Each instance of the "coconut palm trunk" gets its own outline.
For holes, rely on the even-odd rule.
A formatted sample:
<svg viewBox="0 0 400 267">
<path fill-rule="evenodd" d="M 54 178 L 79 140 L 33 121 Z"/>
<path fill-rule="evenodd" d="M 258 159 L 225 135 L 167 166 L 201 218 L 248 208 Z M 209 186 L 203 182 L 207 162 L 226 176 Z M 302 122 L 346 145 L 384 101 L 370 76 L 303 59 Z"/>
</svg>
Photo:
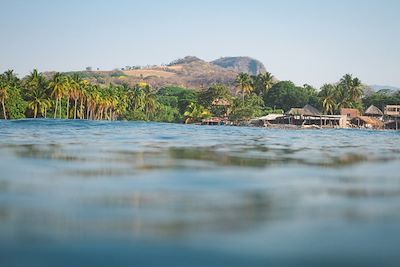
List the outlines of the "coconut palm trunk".
<svg viewBox="0 0 400 267">
<path fill-rule="evenodd" d="M 56 119 L 57 110 L 58 104 L 58 99 L 57 97 L 56 102 L 54 114 L 54 119 Z"/>
<path fill-rule="evenodd" d="M 83 101 L 81 97 L 80 102 L 80 117 L 79 115 L 80 119 L 84 119 L 83 108 Z"/>
<path fill-rule="evenodd" d="M 60 102 L 59 105 L 59 114 L 60 120 L 62 117 L 62 113 L 61 115 L 62 110 L 61 106 L 62 108 L 62 100 L 60 97 L 59 102 Z"/>
<path fill-rule="evenodd" d="M 67 97 L 67 108 L 66 115 L 66 119 L 69 119 L 69 97 Z"/>
<path fill-rule="evenodd" d="M 0 102 L 2 102 L 3 116 L 6 121 L 7 119 L 7 117 L 5 107 L 5 103 L 3 102 L 5 102 L 3 98 L 2 101 Z"/>
<path fill-rule="evenodd" d="M 76 119 L 77 115 L 77 99 L 73 100 L 75 101 L 74 106 L 74 121 Z"/>
</svg>

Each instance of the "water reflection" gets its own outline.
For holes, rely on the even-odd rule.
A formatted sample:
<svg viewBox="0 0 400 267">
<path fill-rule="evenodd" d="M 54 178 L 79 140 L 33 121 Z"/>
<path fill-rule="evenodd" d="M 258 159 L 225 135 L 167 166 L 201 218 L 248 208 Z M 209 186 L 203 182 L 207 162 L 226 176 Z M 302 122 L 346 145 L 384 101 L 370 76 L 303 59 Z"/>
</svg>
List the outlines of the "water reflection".
<svg viewBox="0 0 400 267">
<path fill-rule="evenodd" d="M 129 251 L 121 249 L 127 244 L 148 243 L 150 251 L 160 244 L 173 247 L 178 243 L 179 250 L 168 251 L 171 256 L 180 255 L 182 247 L 195 246 L 196 250 L 189 255 L 203 259 L 214 255 L 210 251 L 249 262 L 247 257 L 263 262 L 265 255 L 280 255 L 286 259 L 291 259 L 290 255 L 297 255 L 298 259 L 310 260 L 313 250 L 307 240 L 329 246 L 320 248 L 322 253 L 338 252 L 332 258 L 353 257 L 355 238 L 348 238 L 355 233 L 364 240 L 358 246 L 364 251 L 361 255 L 384 256 L 393 262 L 397 259 L 388 247 L 400 242 L 397 237 L 400 231 L 400 177 L 397 171 L 400 161 L 399 145 L 400 137 L 396 132 L 330 130 L 322 131 L 290 131 L 227 127 L 205 127 L 144 123 L 119 123 L 26 121 L 28 122 L 2 122 L 0 133 L 0 249 L 17 243 L 15 252 L 24 244 L 56 245 L 60 251 L 71 251 L 70 247 L 77 247 L 88 241 L 87 254 L 96 253 L 89 247 L 100 240 L 108 252 L 117 247 L 122 256 L 131 255 Z M 31 260 L 38 258 L 33 246 L 27 250 Z M 373 248 L 366 245 L 372 243 L 378 246 Z M 36 132 L 35 136 L 25 133 Z"/>
</svg>

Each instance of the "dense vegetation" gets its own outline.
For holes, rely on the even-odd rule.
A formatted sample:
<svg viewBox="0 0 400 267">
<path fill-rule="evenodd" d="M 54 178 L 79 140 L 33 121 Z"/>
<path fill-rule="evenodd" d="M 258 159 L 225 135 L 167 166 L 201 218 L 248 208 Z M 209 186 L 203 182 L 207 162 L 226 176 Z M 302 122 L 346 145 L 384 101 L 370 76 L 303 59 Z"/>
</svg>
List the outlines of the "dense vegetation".
<svg viewBox="0 0 400 267">
<path fill-rule="evenodd" d="M 76 73 L 68 74 L 56 73 L 49 78 L 35 70 L 21 80 L 13 72 L 9 70 L 0 75 L 0 117 L 6 119 L 35 118 L 82 119 L 95 120 L 136 120 L 193 123 L 212 116 L 227 117 L 232 120 L 238 121 L 268 114 L 286 111 L 293 107 L 301 107 L 308 103 L 330 114 L 336 114 L 344 107 L 350 107 L 362 110 L 372 104 L 380 108 L 387 104 L 400 104 L 400 92 L 394 92 L 387 90 L 383 90 L 365 95 L 361 81 L 346 73 L 337 84 L 325 84 L 318 90 L 308 85 L 297 86 L 291 81 L 276 81 L 273 76 L 268 72 L 253 76 L 243 73 L 238 74 L 235 83 L 237 91 L 232 93 L 228 87 L 222 84 L 215 84 L 204 90 L 195 91 L 184 88 L 173 86 L 164 87 L 157 90 L 153 89 L 146 82 L 140 82 L 131 87 L 126 84 L 116 85 L 111 83 L 107 86 L 101 86 L 90 82 L 83 76 Z"/>
</svg>

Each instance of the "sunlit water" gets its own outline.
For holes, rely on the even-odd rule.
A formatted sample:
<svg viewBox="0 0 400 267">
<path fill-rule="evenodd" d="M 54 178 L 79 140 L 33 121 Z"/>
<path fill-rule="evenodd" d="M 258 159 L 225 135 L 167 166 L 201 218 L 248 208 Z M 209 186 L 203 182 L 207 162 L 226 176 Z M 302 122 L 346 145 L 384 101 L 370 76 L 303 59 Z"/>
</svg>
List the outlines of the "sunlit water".
<svg viewBox="0 0 400 267">
<path fill-rule="evenodd" d="M 356 130 L 284 130 L 240 127 L 204 126 L 133 122 L 111 122 L 25 120 L 21 121 L 0 121 L 0 266 L 205 266 L 400 266 L 400 132 Z"/>
</svg>

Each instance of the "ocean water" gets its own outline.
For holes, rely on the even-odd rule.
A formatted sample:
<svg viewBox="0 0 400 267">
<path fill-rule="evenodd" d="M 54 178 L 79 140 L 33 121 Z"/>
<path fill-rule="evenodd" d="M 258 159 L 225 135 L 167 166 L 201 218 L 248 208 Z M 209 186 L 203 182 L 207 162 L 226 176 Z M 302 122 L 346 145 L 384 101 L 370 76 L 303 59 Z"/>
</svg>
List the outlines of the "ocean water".
<svg viewBox="0 0 400 267">
<path fill-rule="evenodd" d="M 400 132 L 338 129 L 326 130 L 289 130 L 220 126 L 205 126 L 136 122 L 111 122 L 40 120 L 23 120 L 19 121 L 0 121 L 0 266 L 314 266 L 400 266 Z"/>
</svg>

